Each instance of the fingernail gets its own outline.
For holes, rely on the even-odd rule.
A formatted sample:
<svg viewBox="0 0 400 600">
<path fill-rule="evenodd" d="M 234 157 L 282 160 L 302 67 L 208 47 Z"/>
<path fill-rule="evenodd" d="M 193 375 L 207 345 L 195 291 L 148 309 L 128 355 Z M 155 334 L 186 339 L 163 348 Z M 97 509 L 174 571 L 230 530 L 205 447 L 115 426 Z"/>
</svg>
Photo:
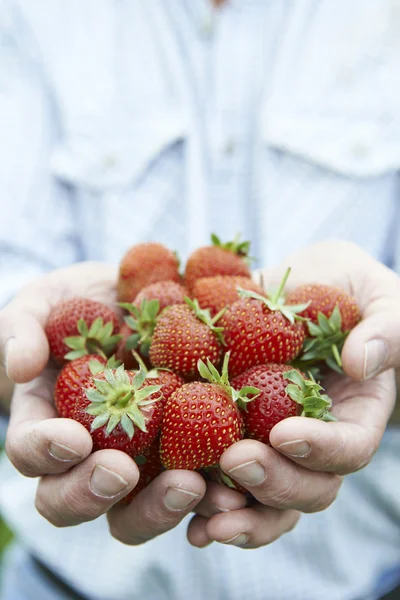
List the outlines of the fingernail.
<svg viewBox="0 0 400 600">
<path fill-rule="evenodd" d="M 164 503 L 168 510 L 173 511 L 180 511 L 185 509 L 194 501 L 201 497 L 200 496 L 192 492 L 186 490 L 175 488 L 169 488 L 166 493 L 164 499 Z"/>
<path fill-rule="evenodd" d="M 60 461 L 65 462 L 75 461 L 80 458 L 80 454 L 74 450 L 64 445 L 54 442 L 50 442 L 49 447 L 49 452 L 51 456 Z"/>
<path fill-rule="evenodd" d="M 311 450 L 311 447 L 308 441 L 304 439 L 298 439 L 300 440 L 295 440 L 282 443 L 275 448 L 279 449 L 279 450 L 287 455 L 298 458 L 302 458 L 307 457 Z"/>
<path fill-rule="evenodd" d="M 249 538 L 246 534 L 242 533 L 220 543 L 231 545 L 238 546 L 243 546 L 247 543 Z"/>
<path fill-rule="evenodd" d="M 237 480 L 247 485 L 255 486 L 261 484 L 266 478 L 266 474 L 264 469 L 261 464 L 256 461 L 252 461 L 240 465 L 229 470 L 229 474 L 233 476 Z"/>
<path fill-rule="evenodd" d="M 364 344 L 364 379 L 368 379 L 374 377 L 383 367 L 388 355 L 388 350 L 386 342 L 380 339 L 374 339 Z"/>
<path fill-rule="evenodd" d="M 90 488 L 95 495 L 106 498 L 111 498 L 118 494 L 128 486 L 128 482 L 119 475 L 98 464 L 94 469 L 90 481 Z"/>
</svg>

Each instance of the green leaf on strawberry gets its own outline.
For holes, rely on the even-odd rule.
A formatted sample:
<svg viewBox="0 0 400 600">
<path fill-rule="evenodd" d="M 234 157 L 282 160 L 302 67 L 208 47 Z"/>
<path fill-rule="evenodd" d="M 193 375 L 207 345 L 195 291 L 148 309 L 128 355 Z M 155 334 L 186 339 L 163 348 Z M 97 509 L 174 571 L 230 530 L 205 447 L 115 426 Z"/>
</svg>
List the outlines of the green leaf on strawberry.
<svg viewBox="0 0 400 600">
<path fill-rule="evenodd" d="M 84 319 L 79 319 L 77 326 L 80 336 L 70 336 L 65 338 L 64 343 L 72 350 L 63 357 L 67 360 L 73 360 L 89 354 L 96 354 L 105 358 L 114 350 L 121 337 L 118 335 L 112 335 L 114 325 L 111 321 L 104 324 L 102 317 L 98 317 L 93 322 L 89 329 Z"/>
<path fill-rule="evenodd" d="M 261 295 L 250 290 L 239 289 L 239 296 L 247 298 L 252 298 L 260 301 L 267 306 L 270 311 L 279 311 L 293 324 L 295 320 L 302 321 L 307 321 L 299 313 L 303 312 L 309 305 L 309 302 L 295 305 L 285 305 L 284 289 L 291 270 L 292 269 L 288 268 L 281 282 L 277 291 L 267 297 Z"/>
<path fill-rule="evenodd" d="M 151 300 L 143 299 L 140 309 L 131 303 L 119 303 L 119 305 L 131 314 L 128 316 L 124 317 L 124 321 L 132 330 L 132 335 L 128 337 L 125 343 L 126 349 L 131 350 L 139 350 L 142 356 L 148 356 L 152 338 L 157 322 L 157 317 L 159 313 L 160 305 L 159 301 L 155 299 Z"/>
<path fill-rule="evenodd" d="M 146 378 L 146 373 L 141 368 L 132 379 L 122 365 L 115 370 L 107 369 L 103 372 L 104 379 L 93 378 L 94 387 L 86 390 L 86 397 L 91 402 L 84 412 L 95 417 L 91 425 L 91 430 L 93 431 L 106 425 L 106 432 L 109 436 L 119 424 L 129 439 L 133 439 L 135 427 L 146 433 L 146 422 L 140 408 L 161 400 L 161 395 L 154 396 L 161 390 L 162 385 L 147 385 L 143 388 Z"/>
<path fill-rule="evenodd" d="M 308 379 L 303 378 L 301 374 L 295 369 L 283 373 L 283 377 L 290 382 L 286 388 L 286 394 L 293 400 L 303 408 L 300 416 L 315 418 L 325 421 L 336 421 L 336 418 L 329 412 L 332 405 L 330 397 L 326 394 L 320 394 L 323 390 L 322 386 L 318 384 L 312 376 Z"/>
</svg>

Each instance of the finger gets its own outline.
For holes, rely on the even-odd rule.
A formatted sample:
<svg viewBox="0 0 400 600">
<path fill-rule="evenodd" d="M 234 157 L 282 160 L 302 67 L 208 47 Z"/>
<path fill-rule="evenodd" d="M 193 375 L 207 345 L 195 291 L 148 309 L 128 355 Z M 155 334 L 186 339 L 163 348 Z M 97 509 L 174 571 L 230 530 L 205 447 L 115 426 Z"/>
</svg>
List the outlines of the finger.
<svg viewBox="0 0 400 600">
<path fill-rule="evenodd" d="M 197 472 L 183 471 L 165 471 L 136 497 L 132 501 L 128 506 L 115 506 L 108 514 L 110 530 L 113 537 L 125 544 L 136 545 L 143 543 L 175 527 L 192 510 L 205 494 L 206 486 L 204 479 Z"/>
<path fill-rule="evenodd" d="M 92 440 L 88 431 L 80 424 L 71 419 L 56 418 L 57 414 L 52 400 L 54 376 L 53 371 L 47 370 L 44 375 L 26 384 L 17 385 L 11 406 L 10 422 L 7 433 L 6 444 L 6 451 L 10 460 L 23 475 L 33 477 L 64 472 L 85 459 L 92 452 Z"/>
<path fill-rule="evenodd" d="M 207 528 L 208 518 L 201 516 L 195 515 L 191 520 L 188 526 L 187 533 L 187 538 L 190 544 L 194 546 L 199 548 L 203 548 L 211 544 L 213 540 L 210 540 L 207 533 Z"/>
<path fill-rule="evenodd" d="M 213 516 L 206 524 L 206 532 L 209 540 L 244 548 L 257 548 L 271 543 L 277 539 L 282 535 L 292 530 L 298 521 L 300 516 L 297 511 L 287 510 L 278 510 L 274 508 L 257 505 L 252 508 L 248 508 L 227 513 L 223 513 Z"/>
<path fill-rule="evenodd" d="M 24 294 L 9 304 L 5 309 L 0 312 L 0 361 L 5 365 L 8 377 L 16 383 L 24 383 L 39 375 L 47 364 L 49 356 L 49 347 L 44 330 L 45 323 L 50 310 L 50 305 L 45 295 L 32 291 L 32 294 Z"/>
<path fill-rule="evenodd" d="M 301 467 L 266 445 L 254 440 L 243 440 L 233 445 L 225 451 L 220 460 L 221 467 L 227 474 L 249 490 L 252 494 L 261 504 L 279 509 L 295 509 L 304 512 L 314 512 L 325 509 L 335 499 L 341 483 L 340 478 L 333 474 L 310 471 Z"/>
<path fill-rule="evenodd" d="M 220 512 L 227 512 L 233 510 L 237 510 L 246 506 L 247 501 L 244 495 L 239 492 L 214 482 L 208 482 L 206 492 L 203 498 L 196 506 L 194 510 L 197 514 L 206 517 L 210 517 Z"/>
<path fill-rule="evenodd" d="M 359 380 L 370 379 L 384 370 L 400 367 L 400 278 L 390 270 L 378 263 L 373 262 L 367 277 L 357 284 L 359 288 L 356 293 L 362 302 L 362 321 L 352 330 L 347 339 L 342 352 L 343 367 L 347 374 L 353 378 Z"/>
<path fill-rule="evenodd" d="M 46 475 L 39 482 L 36 498 L 36 507 L 39 513 L 53 525 L 59 527 L 71 526 L 95 519 L 106 512 L 117 502 L 134 488 L 139 478 L 139 471 L 134 461 L 129 456 L 122 452 L 114 450 L 102 450 L 92 454 L 85 461 L 68 472 L 60 475 Z"/>
<path fill-rule="evenodd" d="M 271 430 L 270 443 L 277 450 L 305 468 L 319 471 L 334 472 L 342 475 L 356 471 L 367 465 L 378 448 L 394 406 L 395 396 L 394 372 L 388 371 L 371 380 L 364 382 L 356 382 L 349 379 L 338 379 L 333 389 L 329 391 L 333 398 L 337 397 L 338 401 L 332 412 L 338 418 L 337 422 L 324 422 L 314 419 L 295 417 L 280 422 Z"/>
</svg>

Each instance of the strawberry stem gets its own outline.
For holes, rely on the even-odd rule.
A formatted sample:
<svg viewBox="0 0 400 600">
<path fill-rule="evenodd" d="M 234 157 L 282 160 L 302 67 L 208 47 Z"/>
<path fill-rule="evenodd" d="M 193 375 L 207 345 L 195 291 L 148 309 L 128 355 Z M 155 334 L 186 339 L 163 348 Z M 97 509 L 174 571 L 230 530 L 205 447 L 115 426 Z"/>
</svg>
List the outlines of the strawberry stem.
<svg viewBox="0 0 400 600">
<path fill-rule="evenodd" d="M 277 291 L 275 293 L 271 299 L 272 304 L 277 304 L 282 296 L 283 295 L 283 291 L 286 285 L 286 284 L 291 272 L 291 267 L 288 267 L 282 280 Z"/>
</svg>

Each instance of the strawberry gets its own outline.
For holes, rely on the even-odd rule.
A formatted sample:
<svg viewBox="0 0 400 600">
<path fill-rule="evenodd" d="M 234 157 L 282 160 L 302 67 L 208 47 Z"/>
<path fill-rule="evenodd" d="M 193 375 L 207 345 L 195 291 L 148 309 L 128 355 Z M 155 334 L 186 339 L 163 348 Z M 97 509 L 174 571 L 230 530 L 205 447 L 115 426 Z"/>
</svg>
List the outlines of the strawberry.
<svg viewBox="0 0 400 600">
<path fill-rule="evenodd" d="M 168 469 L 187 469 L 194 470 L 207 467 L 218 463 L 220 456 L 229 446 L 243 438 L 243 425 L 241 416 L 235 402 L 240 398 L 246 399 L 244 392 L 237 392 L 229 385 L 227 368 L 229 355 L 226 354 L 221 376 L 208 359 L 207 366 L 200 359 L 198 365 L 199 373 L 206 383 L 198 382 L 187 383 L 175 392 L 166 403 L 162 424 L 160 451 L 162 464 Z M 252 388 L 248 388 L 247 393 L 258 393 Z"/>
<path fill-rule="evenodd" d="M 140 291 L 134 300 L 132 304 L 140 310 L 144 299 L 148 302 L 152 300 L 158 300 L 159 304 L 159 311 L 161 311 L 168 306 L 184 303 L 184 299 L 189 294 L 184 286 L 174 281 L 161 281 L 149 285 Z"/>
<path fill-rule="evenodd" d="M 223 329 L 226 349 L 231 352 L 230 365 L 230 374 L 233 378 L 253 366 L 270 362 L 283 363 L 291 362 L 301 351 L 305 336 L 303 321 L 299 321 L 298 312 L 303 311 L 306 305 L 286 306 L 283 302 L 282 295 L 283 289 L 290 271 L 288 270 L 276 294 L 271 298 L 264 297 L 254 292 L 243 290 L 239 292 L 242 298 L 231 305 L 220 320 L 220 324 Z"/>
<path fill-rule="evenodd" d="M 119 339 L 119 325 L 116 313 L 107 306 L 100 302 L 85 298 L 76 297 L 58 303 L 51 312 L 45 328 L 46 333 L 52 357 L 57 364 L 63 364 L 67 360 L 71 360 L 87 354 L 98 354 L 104 357 L 111 355 Z"/>
<path fill-rule="evenodd" d="M 74 408 L 70 417 L 76 420 L 86 427 L 91 434 L 93 442 L 93 450 L 106 449 L 110 448 L 120 450 L 132 456 L 138 455 L 151 445 L 160 430 L 163 408 L 161 385 L 152 385 L 151 380 L 146 379 L 146 373 L 141 369 L 137 373 L 124 370 L 123 365 L 115 369 L 107 369 L 98 375 L 91 378 L 86 388 L 81 389 Z"/>
<path fill-rule="evenodd" d="M 201 247 L 191 254 L 187 262 L 185 272 L 185 284 L 191 293 L 195 282 L 199 278 L 211 277 L 219 275 L 238 276 L 250 278 L 251 274 L 246 260 L 248 255 L 250 244 L 249 242 L 240 242 L 238 238 L 231 242 L 222 243 L 218 237 L 214 234 L 211 236 L 212 246 Z"/>
<path fill-rule="evenodd" d="M 123 258 L 120 263 L 118 283 L 118 299 L 123 302 L 132 302 L 141 290 L 153 283 L 163 281 L 171 280 L 179 283 L 181 279 L 179 272 L 179 261 L 176 255 L 166 247 L 158 243 L 148 242 L 135 245 L 130 248 Z"/>
<path fill-rule="evenodd" d="M 146 450 L 141 454 L 137 455 L 134 460 L 138 466 L 140 474 L 139 480 L 135 488 L 118 503 L 120 504 L 129 504 L 132 500 L 135 497 L 144 489 L 164 470 L 161 462 L 159 448 L 159 440 L 157 437 L 154 443 Z"/>
<path fill-rule="evenodd" d="M 212 320 L 208 311 L 201 310 L 197 302 L 186 299 L 186 303 L 166 308 L 159 317 L 153 336 L 149 354 L 151 364 L 155 367 L 163 367 L 171 369 L 186 378 L 194 378 L 197 373 L 197 364 L 199 359 L 209 359 L 213 364 L 218 365 L 222 356 L 222 346 L 223 340 L 221 328 L 214 326 L 221 315 L 216 315 Z"/>
<path fill-rule="evenodd" d="M 166 369 L 153 369 L 147 373 L 147 380 L 153 385 L 162 385 L 162 397 L 160 401 L 164 406 L 170 397 L 174 392 L 185 384 L 185 381 L 178 374 Z"/>
<path fill-rule="evenodd" d="M 54 393 L 54 402 L 60 417 L 67 418 L 71 415 L 76 403 L 76 399 L 79 394 L 81 389 L 88 385 L 88 383 L 92 376 L 104 370 L 106 364 L 106 360 L 99 356 L 93 355 L 84 355 L 65 364 L 57 378 Z"/>
<path fill-rule="evenodd" d="M 239 400 L 238 404 L 242 412 L 246 430 L 246 436 L 268 444 L 270 432 L 275 425 L 282 420 L 294 416 L 303 416 L 319 418 L 325 420 L 334 420 L 329 411 L 331 402 L 328 396 L 319 394 L 322 389 L 313 379 L 305 379 L 300 372 L 288 365 L 272 364 L 254 366 L 232 380 L 232 386 L 237 390 L 250 386 L 256 388 L 260 391 L 259 395 L 250 402 Z"/>
<path fill-rule="evenodd" d="M 238 276 L 220 276 L 200 278 L 195 281 L 192 290 L 192 296 L 197 299 L 201 308 L 209 310 L 211 315 L 214 316 L 224 308 L 232 304 L 240 298 L 238 288 L 253 291 L 263 296 L 263 291 L 261 287 L 248 277 Z"/>
<path fill-rule="evenodd" d="M 308 301 L 308 306 L 300 315 L 310 320 L 307 324 L 308 330 L 308 338 L 304 345 L 303 352 L 299 359 L 298 365 L 304 364 L 311 365 L 323 360 L 331 369 L 341 372 L 341 359 L 340 355 L 346 338 L 350 330 L 354 328 L 361 319 L 361 314 L 356 299 L 341 289 L 333 286 L 320 284 L 301 285 L 287 295 L 286 304 L 296 304 Z"/>
</svg>

